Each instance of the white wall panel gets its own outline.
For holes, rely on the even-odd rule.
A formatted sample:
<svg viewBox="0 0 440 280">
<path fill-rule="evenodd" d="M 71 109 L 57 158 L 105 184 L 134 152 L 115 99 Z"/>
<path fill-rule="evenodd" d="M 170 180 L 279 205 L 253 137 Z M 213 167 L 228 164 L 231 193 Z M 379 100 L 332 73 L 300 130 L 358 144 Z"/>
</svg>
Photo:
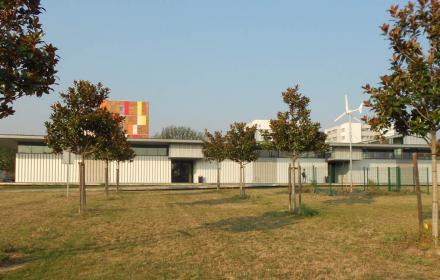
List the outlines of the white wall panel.
<svg viewBox="0 0 440 280">
<path fill-rule="evenodd" d="M 313 168 L 315 168 L 316 176 L 317 183 L 325 183 L 325 177 L 328 176 L 328 171 L 327 162 L 323 159 L 298 159 L 296 167 L 300 164 L 302 170 L 305 169 L 306 177 L 306 183 L 311 183 L 313 176 Z M 288 184 L 288 167 L 291 160 L 288 158 L 278 158 L 277 175 L 278 180 L 277 183 L 282 184 Z M 298 183 L 298 171 L 296 171 L 296 180 Z"/>
<path fill-rule="evenodd" d="M 199 176 L 203 176 L 205 183 L 217 183 L 217 164 L 204 159 L 195 161 L 194 167 L 194 182 L 197 182 Z M 240 167 L 238 163 L 228 160 L 226 160 L 221 163 L 221 183 L 230 184 L 234 184 L 239 183 L 240 179 Z M 253 170 L 252 163 L 245 165 L 245 183 L 253 183 Z"/>
<path fill-rule="evenodd" d="M 171 161 L 168 157 L 164 156 L 136 156 L 132 162 L 128 161 L 120 163 L 120 184 L 131 184 L 170 183 L 171 181 Z M 109 167 L 110 179 L 110 183 L 116 183 L 116 162 L 112 162 Z"/>
<path fill-rule="evenodd" d="M 203 158 L 202 145 L 186 144 L 171 144 L 169 148 L 169 157 L 172 158 L 195 158 L 199 159 Z"/>
<path fill-rule="evenodd" d="M 16 154 L 16 173 L 15 171 L 16 182 L 21 183 L 66 183 L 67 179 L 67 165 L 62 164 L 62 155 L 44 154 L 21 154 Z M 70 169 L 69 173 L 70 182 L 74 183 L 78 183 L 78 162 L 75 158 L 74 164 L 70 165 Z"/>
</svg>

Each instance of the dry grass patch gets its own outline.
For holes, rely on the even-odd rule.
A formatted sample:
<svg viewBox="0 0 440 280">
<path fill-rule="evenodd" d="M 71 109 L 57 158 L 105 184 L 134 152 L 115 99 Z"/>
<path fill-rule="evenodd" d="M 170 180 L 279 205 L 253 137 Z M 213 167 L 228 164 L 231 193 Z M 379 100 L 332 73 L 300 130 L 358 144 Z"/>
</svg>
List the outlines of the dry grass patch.
<svg viewBox="0 0 440 280">
<path fill-rule="evenodd" d="M 0 267 L 7 267 L 6 257 L 19 256 L 21 266 L 14 270 L 0 269 L 0 278 L 11 279 L 89 279 L 204 278 L 295 278 L 372 279 L 383 278 L 406 279 L 431 279 L 440 278 L 440 258 L 426 251 L 426 246 L 418 246 L 416 240 L 416 210 L 415 197 L 411 195 L 369 195 L 335 196 L 305 194 L 304 199 L 308 207 L 303 210 L 307 215 L 299 217 L 286 213 L 287 189 L 250 189 L 248 199 L 239 199 L 237 190 L 157 191 L 111 193 L 111 199 L 106 200 L 103 193 L 89 193 L 88 198 L 88 213 L 83 217 L 78 216 L 78 198 L 74 196 L 69 201 L 60 193 L 0 193 L 1 223 L 0 244 Z M 424 202 L 428 204 L 431 198 L 424 196 Z M 14 249 L 8 253 L 7 247 Z"/>
</svg>

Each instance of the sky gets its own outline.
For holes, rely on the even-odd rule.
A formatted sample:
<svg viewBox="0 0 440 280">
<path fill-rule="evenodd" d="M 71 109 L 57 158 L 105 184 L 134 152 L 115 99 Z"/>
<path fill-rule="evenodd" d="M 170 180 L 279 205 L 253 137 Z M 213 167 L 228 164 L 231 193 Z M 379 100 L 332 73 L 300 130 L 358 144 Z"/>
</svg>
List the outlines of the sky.
<svg viewBox="0 0 440 280">
<path fill-rule="evenodd" d="M 235 121 L 249 122 L 253 120 L 274 118 L 278 111 L 286 110 L 280 95 L 286 88 L 299 84 L 302 93 L 311 99 L 312 120 L 321 122 L 323 128 L 335 125 L 334 120 L 344 109 L 344 95 L 348 94 L 351 107 L 356 107 L 367 97 L 362 90 L 364 83 L 376 84 L 380 76 L 388 71 L 390 52 L 388 43 L 382 35 L 379 26 L 390 19 L 387 11 L 390 5 L 407 3 L 399 0 L 316 0 L 312 1 L 292 0 L 216 0 L 149 0 L 41 0 L 46 11 L 41 17 L 45 34 L 44 40 L 57 46 L 60 60 L 57 66 L 57 83 L 52 93 L 41 98 L 25 97 L 15 103 L 16 114 L 0 121 L 0 133 L 45 134 L 44 122 L 49 118 L 51 104 L 59 100 L 59 92 L 67 89 L 75 80 L 84 79 L 94 83 L 101 82 L 111 89 L 110 100 L 142 100 L 150 102 L 150 135 L 169 125 L 189 126 L 197 130 L 225 130 Z"/>
</svg>

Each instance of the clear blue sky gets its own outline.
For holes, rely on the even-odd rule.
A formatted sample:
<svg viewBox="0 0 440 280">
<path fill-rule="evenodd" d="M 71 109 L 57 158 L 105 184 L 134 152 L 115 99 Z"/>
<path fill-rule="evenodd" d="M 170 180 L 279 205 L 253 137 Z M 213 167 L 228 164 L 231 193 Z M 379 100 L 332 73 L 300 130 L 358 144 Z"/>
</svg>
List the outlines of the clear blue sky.
<svg viewBox="0 0 440 280">
<path fill-rule="evenodd" d="M 397 0 L 338 0 L 290 1 L 268 0 L 189 1 L 183 0 L 166 1 L 74 0 L 41 0 L 46 10 L 41 19 L 46 33 L 45 39 L 59 48 L 58 84 L 52 94 L 39 99 L 25 97 L 16 103 L 16 115 L 1 121 L 0 132 L 45 133 L 43 122 L 48 119 L 51 104 L 58 99 L 58 92 L 67 88 L 76 79 L 85 79 L 95 82 L 99 81 L 111 88 L 111 99 L 145 100 L 150 102 L 150 124 L 152 134 L 169 125 L 186 125 L 196 129 L 225 130 L 231 122 L 273 118 L 277 111 L 284 109 L 280 96 L 283 90 L 297 83 L 301 85 L 303 93 L 310 97 L 313 119 L 321 122 L 323 127 L 332 126 L 334 118 L 343 111 L 343 95 L 348 94 L 353 108 L 366 98 L 360 87 L 368 82 L 375 84 L 380 75 L 387 71 L 390 53 L 388 43 L 380 34 L 379 26 L 390 19 L 386 11 L 392 3 L 407 3 Z"/>
</svg>

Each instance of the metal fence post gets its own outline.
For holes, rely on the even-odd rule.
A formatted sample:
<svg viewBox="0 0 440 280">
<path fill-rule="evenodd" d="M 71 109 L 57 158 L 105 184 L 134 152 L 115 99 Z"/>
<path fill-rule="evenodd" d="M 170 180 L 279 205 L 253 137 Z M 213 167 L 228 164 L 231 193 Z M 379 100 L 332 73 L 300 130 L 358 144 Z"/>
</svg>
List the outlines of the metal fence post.
<svg viewBox="0 0 440 280">
<path fill-rule="evenodd" d="M 396 169 L 396 173 L 397 192 L 400 192 L 401 188 L 401 171 L 400 167 L 397 167 Z"/>
<path fill-rule="evenodd" d="M 378 189 L 380 184 L 379 177 L 379 167 L 377 167 L 377 172 L 376 170 L 377 174 L 376 175 L 377 179 L 376 184 Z"/>
<path fill-rule="evenodd" d="M 429 169 L 427 166 L 426 170 L 427 180 L 427 194 L 431 193 L 430 192 L 430 187 L 429 189 L 430 184 L 429 183 Z"/>
<path fill-rule="evenodd" d="M 369 186 L 369 168 L 370 167 L 366 168 L 366 175 L 367 179 L 366 177 L 367 189 Z"/>
<path fill-rule="evenodd" d="M 364 192 L 366 190 L 366 186 L 365 179 L 366 168 L 364 166 L 363 168 L 363 182 Z"/>
<path fill-rule="evenodd" d="M 388 167 L 388 191 L 391 191 L 391 167 Z"/>
</svg>

